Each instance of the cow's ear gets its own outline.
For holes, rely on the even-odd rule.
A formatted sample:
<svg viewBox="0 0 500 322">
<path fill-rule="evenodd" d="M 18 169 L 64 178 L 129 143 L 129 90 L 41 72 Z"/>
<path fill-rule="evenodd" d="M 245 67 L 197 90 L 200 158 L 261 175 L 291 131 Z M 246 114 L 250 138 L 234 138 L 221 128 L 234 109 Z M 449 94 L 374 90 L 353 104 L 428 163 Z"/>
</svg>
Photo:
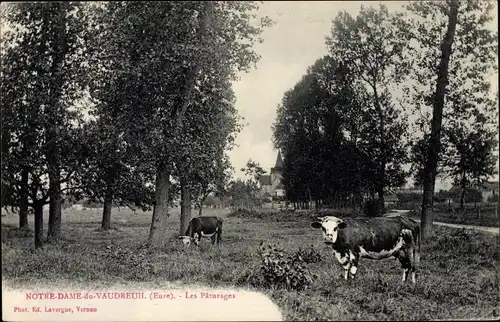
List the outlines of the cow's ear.
<svg viewBox="0 0 500 322">
<path fill-rule="evenodd" d="M 338 227 L 339 229 L 343 229 L 347 227 L 347 224 L 344 222 L 342 221 L 338 223 Z"/>
<path fill-rule="evenodd" d="M 317 222 L 312 222 L 311 225 L 312 228 L 321 228 L 322 224 L 321 223 L 316 221 Z"/>
<path fill-rule="evenodd" d="M 183 239 L 185 237 L 183 236 L 178 236 L 178 239 Z"/>
</svg>

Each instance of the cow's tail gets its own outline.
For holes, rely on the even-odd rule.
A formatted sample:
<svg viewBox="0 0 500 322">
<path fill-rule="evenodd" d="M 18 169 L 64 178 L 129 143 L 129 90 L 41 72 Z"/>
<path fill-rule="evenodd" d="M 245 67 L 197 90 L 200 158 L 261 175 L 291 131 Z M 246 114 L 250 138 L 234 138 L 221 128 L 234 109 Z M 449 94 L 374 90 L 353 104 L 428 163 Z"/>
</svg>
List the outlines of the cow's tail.
<svg viewBox="0 0 500 322">
<path fill-rule="evenodd" d="M 413 252 L 413 260 L 415 264 L 415 268 L 419 268 L 420 264 L 421 241 L 421 236 L 420 225 L 417 224 L 414 230 L 413 231 L 414 238 L 416 245 L 416 246 Z"/>
<path fill-rule="evenodd" d="M 218 240 L 219 243 L 222 239 L 221 240 L 222 230 L 223 222 L 222 218 L 218 217 L 217 216 L 218 224 L 218 232 L 217 236 Z"/>
</svg>

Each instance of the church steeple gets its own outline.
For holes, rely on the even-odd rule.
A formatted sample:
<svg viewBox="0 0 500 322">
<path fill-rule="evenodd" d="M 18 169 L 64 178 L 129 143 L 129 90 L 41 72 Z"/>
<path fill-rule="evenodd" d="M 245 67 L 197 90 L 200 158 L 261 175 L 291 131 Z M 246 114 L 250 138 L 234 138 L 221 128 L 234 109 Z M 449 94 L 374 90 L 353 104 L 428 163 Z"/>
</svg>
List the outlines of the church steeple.
<svg viewBox="0 0 500 322">
<path fill-rule="evenodd" d="M 283 167 L 284 165 L 282 157 L 281 152 L 279 149 L 275 165 L 271 170 L 271 175 L 270 173 L 271 181 L 271 190 L 273 195 L 277 197 L 278 190 L 283 190 L 283 186 L 281 182 L 282 176 Z"/>
<path fill-rule="evenodd" d="M 275 168 L 277 170 L 281 170 L 283 167 L 283 162 L 281 154 L 281 151 L 278 151 L 278 153 L 275 165 L 274 169 Z"/>
</svg>

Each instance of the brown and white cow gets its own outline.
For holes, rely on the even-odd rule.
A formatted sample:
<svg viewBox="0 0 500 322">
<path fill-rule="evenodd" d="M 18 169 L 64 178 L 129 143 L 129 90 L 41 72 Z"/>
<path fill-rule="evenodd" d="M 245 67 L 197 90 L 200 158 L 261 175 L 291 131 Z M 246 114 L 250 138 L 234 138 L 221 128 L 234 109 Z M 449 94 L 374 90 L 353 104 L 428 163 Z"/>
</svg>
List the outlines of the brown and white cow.
<svg viewBox="0 0 500 322">
<path fill-rule="evenodd" d="M 416 271 L 420 255 L 420 228 L 417 222 L 404 216 L 368 218 L 364 217 L 350 218 L 341 218 L 330 216 L 320 218 L 311 224 L 312 228 L 322 229 L 324 242 L 332 247 L 335 256 L 344 269 L 344 277 L 347 281 L 350 275 L 353 280 L 357 271 L 359 259 L 364 258 L 379 260 L 393 256 L 400 260 L 403 271 L 402 282 L 406 281 L 410 270 L 412 274 L 412 282 L 416 284 Z"/>
<path fill-rule="evenodd" d="M 196 217 L 191 220 L 188 225 L 186 232 L 184 236 L 179 236 L 178 239 L 181 239 L 185 246 L 189 246 L 192 240 L 198 247 L 202 237 L 211 237 L 212 245 L 216 243 L 218 244 L 221 242 L 222 226 L 223 222 L 221 218 L 213 216 L 202 216 L 200 217 Z"/>
</svg>

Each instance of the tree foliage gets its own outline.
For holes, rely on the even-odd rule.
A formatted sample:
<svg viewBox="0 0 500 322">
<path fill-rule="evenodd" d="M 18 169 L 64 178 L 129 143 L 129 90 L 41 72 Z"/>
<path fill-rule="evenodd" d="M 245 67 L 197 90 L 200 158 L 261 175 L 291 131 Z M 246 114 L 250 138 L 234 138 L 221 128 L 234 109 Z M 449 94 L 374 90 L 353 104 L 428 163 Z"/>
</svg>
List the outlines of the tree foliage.
<svg viewBox="0 0 500 322">
<path fill-rule="evenodd" d="M 385 189 L 403 184 L 405 175 L 401 167 L 406 155 L 404 143 L 405 126 L 399 112 L 393 106 L 386 91 L 379 96 L 379 105 L 384 106 L 387 132 L 383 144 L 379 139 L 379 115 L 371 103 L 373 102 L 365 87 L 342 63 L 330 56 L 325 56 L 317 61 L 294 87 L 285 93 L 282 102 L 278 107 L 277 120 L 273 125 L 274 145 L 283 151 L 284 159 L 283 181 L 288 199 L 293 202 L 311 202 L 344 205 L 359 206 L 366 195 L 374 195 L 381 184 Z M 380 174 L 380 160 L 383 156 L 385 160 L 383 179 Z"/>
<path fill-rule="evenodd" d="M 49 237 L 59 238 L 61 222 L 61 185 L 68 181 L 80 163 L 81 157 L 86 152 L 77 145 L 82 131 L 78 126 L 81 116 L 75 105 L 81 94 L 81 89 L 84 85 L 81 77 L 85 72 L 85 47 L 80 45 L 85 40 L 86 22 L 80 3 L 70 2 L 68 3 L 24 3 L 10 4 L 4 15 L 5 23 L 11 28 L 3 34 L 2 57 L 2 172 L 6 174 L 2 179 L 3 188 L 6 188 L 6 200 L 8 204 L 25 209 L 26 204 L 31 205 L 35 212 L 35 247 L 42 247 L 43 223 L 43 205 L 50 202 Z"/>
<path fill-rule="evenodd" d="M 331 56 L 336 60 L 349 67 L 348 73 L 364 85 L 370 98 L 366 103 L 373 107 L 375 115 L 364 120 L 364 124 L 371 124 L 372 136 L 368 136 L 371 153 L 370 157 L 373 163 L 368 175 L 373 176 L 377 183 L 374 188 L 379 196 L 382 210 L 384 206 L 384 196 L 386 188 L 389 187 L 394 175 L 398 176 L 401 172 L 393 161 L 394 152 L 399 152 L 402 156 L 401 150 L 405 148 L 398 142 L 388 142 L 386 135 L 390 136 L 393 130 L 391 123 L 396 121 L 397 130 L 401 136 L 406 130 L 404 120 L 398 120 L 393 100 L 389 93 L 389 89 L 404 81 L 410 67 L 404 55 L 407 44 L 407 34 L 406 25 L 399 23 L 402 14 L 390 14 L 384 4 L 376 8 L 370 7 L 366 8 L 362 6 L 358 15 L 354 18 L 346 12 L 340 13 L 333 21 L 331 37 L 327 37 L 327 44 Z M 395 147 L 392 151 L 386 150 L 391 147 Z M 397 180 L 401 185 L 401 180 Z"/>
<path fill-rule="evenodd" d="M 489 1 L 466 0 L 439 2 L 427 1 L 410 3 L 406 8 L 413 14 L 406 20 L 411 40 L 408 58 L 413 60 L 412 76 L 416 81 L 405 90 L 408 99 L 420 115 L 419 125 L 423 136 L 429 135 L 429 140 L 426 144 L 424 176 L 424 197 L 422 211 L 423 235 L 432 230 L 432 215 L 431 208 L 434 190 L 434 183 L 437 176 L 439 162 L 449 166 L 450 162 L 443 160 L 443 156 L 456 154 L 445 150 L 446 146 L 450 147 L 457 146 L 451 142 L 457 136 L 456 129 L 463 134 L 462 140 L 468 136 L 466 129 L 473 129 L 469 124 L 484 123 L 486 118 L 495 114 L 491 98 L 489 79 L 490 74 L 496 70 L 497 35 L 486 26 L 492 19 L 493 3 Z M 431 122 L 430 110 L 433 114 Z"/>
<path fill-rule="evenodd" d="M 226 143 L 222 143 L 222 148 L 216 149 L 221 137 L 211 140 L 215 127 L 222 128 L 220 122 L 228 121 L 232 112 L 226 108 L 224 113 L 217 113 L 216 109 L 224 109 L 227 105 L 222 99 L 233 100 L 228 94 L 228 82 L 237 78 L 238 72 L 247 70 L 259 58 L 252 48 L 263 28 L 270 22 L 266 19 L 256 22 L 255 10 L 259 8 L 255 2 L 177 2 L 171 1 L 151 2 L 107 2 L 103 11 L 102 24 L 106 30 L 102 35 L 100 54 L 95 58 L 108 73 L 113 101 L 107 101 L 114 119 L 119 119 L 125 126 L 133 148 L 141 153 L 142 161 L 150 163 L 155 175 L 155 196 L 152 222 L 148 245 L 158 245 L 164 242 L 165 222 L 168 215 L 168 197 L 172 176 L 187 176 L 189 180 L 211 177 L 205 170 L 211 167 L 215 151 L 226 147 Z M 232 133 L 230 119 L 228 123 L 229 130 L 221 133 Z M 195 134 L 193 130 L 201 130 L 202 135 Z M 219 160 L 224 163 L 222 155 Z"/>
</svg>

